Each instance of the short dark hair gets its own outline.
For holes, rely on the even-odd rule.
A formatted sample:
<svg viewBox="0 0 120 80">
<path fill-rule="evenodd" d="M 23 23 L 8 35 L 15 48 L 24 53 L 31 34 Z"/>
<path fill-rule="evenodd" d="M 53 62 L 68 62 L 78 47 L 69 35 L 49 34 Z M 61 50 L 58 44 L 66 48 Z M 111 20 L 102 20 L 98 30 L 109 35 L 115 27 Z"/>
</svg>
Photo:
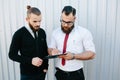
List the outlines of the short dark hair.
<svg viewBox="0 0 120 80">
<path fill-rule="evenodd" d="M 35 7 L 31 7 L 29 4 L 27 7 L 27 16 L 32 13 L 37 15 L 41 15 L 41 11 L 37 8 Z"/>
<path fill-rule="evenodd" d="M 65 15 L 70 15 L 68 14 L 72 13 L 74 17 L 76 14 L 76 9 L 71 6 L 65 6 L 62 11 L 62 13 L 65 12 Z"/>
</svg>

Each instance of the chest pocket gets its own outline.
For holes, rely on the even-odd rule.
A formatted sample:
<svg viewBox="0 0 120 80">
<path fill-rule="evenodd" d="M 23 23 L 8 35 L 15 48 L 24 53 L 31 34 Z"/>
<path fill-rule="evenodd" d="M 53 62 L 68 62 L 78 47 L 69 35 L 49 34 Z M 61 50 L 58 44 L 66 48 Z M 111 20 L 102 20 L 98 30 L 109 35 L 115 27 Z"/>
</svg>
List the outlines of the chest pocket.
<svg viewBox="0 0 120 80">
<path fill-rule="evenodd" d="M 78 52 L 84 49 L 83 48 L 82 38 L 81 38 L 77 36 L 78 37 L 75 36 L 69 39 L 68 40 L 67 45 L 68 49 L 71 49 L 68 51 Z"/>
</svg>

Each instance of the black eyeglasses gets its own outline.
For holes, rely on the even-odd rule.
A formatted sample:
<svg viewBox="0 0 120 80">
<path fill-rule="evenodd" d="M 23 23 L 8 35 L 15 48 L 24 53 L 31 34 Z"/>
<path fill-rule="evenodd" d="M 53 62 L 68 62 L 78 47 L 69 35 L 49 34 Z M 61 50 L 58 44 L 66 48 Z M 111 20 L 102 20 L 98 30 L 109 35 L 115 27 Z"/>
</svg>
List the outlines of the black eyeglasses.
<svg viewBox="0 0 120 80">
<path fill-rule="evenodd" d="M 61 24 L 63 25 L 68 24 L 66 25 L 71 26 L 75 23 L 74 22 L 70 21 L 67 22 L 63 20 L 60 20 Z"/>
</svg>

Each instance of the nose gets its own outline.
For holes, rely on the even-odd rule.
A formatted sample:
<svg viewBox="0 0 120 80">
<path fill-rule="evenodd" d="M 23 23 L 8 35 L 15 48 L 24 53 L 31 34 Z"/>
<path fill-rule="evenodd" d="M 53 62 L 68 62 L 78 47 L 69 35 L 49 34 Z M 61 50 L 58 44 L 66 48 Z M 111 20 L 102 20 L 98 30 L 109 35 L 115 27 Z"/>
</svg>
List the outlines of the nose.
<svg viewBox="0 0 120 80">
<path fill-rule="evenodd" d="M 67 26 L 67 23 L 65 23 L 64 26 Z"/>
<path fill-rule="evenodd" d="M 36 25 L 39 26 L 40 26 L 40 22 L 37 22 Z"/>
<path fill-rule="evenodd" d="M 63 23 L 65 24 L 63 25 L 67 27 L 69 25 L 67 23 Z"/>
</svg>

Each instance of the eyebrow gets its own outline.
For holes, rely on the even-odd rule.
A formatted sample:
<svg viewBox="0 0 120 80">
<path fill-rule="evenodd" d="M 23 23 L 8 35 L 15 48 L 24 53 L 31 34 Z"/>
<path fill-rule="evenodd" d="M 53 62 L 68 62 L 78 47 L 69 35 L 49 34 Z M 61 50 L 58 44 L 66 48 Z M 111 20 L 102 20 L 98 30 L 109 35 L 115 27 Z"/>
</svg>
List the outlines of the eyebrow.
<svg viewBox="0 0 120 80">
<path fill-rule="evenodd" d="M 74 23 L 72 21 L 68 21 L 60 20 L 66 23 Z"/>
</svg>

